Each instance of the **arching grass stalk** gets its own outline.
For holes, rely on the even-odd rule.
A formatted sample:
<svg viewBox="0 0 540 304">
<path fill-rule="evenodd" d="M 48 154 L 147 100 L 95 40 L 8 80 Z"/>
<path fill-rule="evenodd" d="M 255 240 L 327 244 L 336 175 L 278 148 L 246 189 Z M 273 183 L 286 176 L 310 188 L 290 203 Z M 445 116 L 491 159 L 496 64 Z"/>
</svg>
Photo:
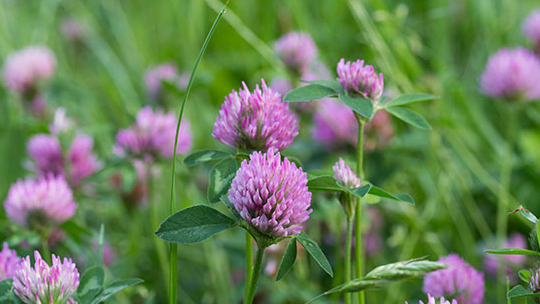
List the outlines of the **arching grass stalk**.
<svg viewBox="0 0 540 304">
<path fill-rule="evenodd" d="M 193 82 L 195 73 L 210 40 L 216 28 L 219 21 L 222 17 L 226 10 L 229 1 L 227 1 L 216 18 L 210 30 L 207 35 L 191 73 L 187 88 L 182 102 L 178 118 L 175 136 L 174 149 L 172 164 L 171 191 L 170 200 L 170 214 L 172 215 L 175 211 L 175 195 L 176 159 L 176 151 L 178 142 L 178 138 L 181 122 L 185 107 Z M 176 304 L 177 296 L 176 290 L 177 282 L 177 243 L 171 243 L 170 248 L 169 291 L 170 297 L 170 304 Z"/>
<path fill-rule="evenodd" d="M 501 187 L 499 191 L 497 214 L 497 230 L 496 232 L 498 245 L 503 246 L 507 233 L 507 228 L 508 224 L 507 215 L 509 203 L 509 197 L 512 168 L 512 162 L 516 131 L 517 127 L 517 118 L 519 107 L 513 104 L 508 104 L 508 125 L 506 137 L 506 149 L 501 163 L 500 180 Z M 502 264 L 498 268 L 497 275 L 500 282 L 504 282 L 506 278 L 505 266 L 506 267 L 504 259 L 502 259 L 498 262 Z M 504 297 L 504 289 L 500 293 L 500 297 Z"/>
<path fill-rule="evenodd" d="M 362 265 L 363 257 L 362 230 L 361 227 L 361 199 L 357 197 L 356 205 L 356 209 L 354 214 L 355 220 L 355 270 L 356 278 L 361 278 L 363 275 Z M 357 115 L 358 126 L 357 159 L 357 176 L 363 181 L 363 155 L 364 129 L 365 123 L 364 119 Z M 364 304 L 365 300 L 364 291 L 360 291 L 358 294 L 358 304 Z"/>
</svg>

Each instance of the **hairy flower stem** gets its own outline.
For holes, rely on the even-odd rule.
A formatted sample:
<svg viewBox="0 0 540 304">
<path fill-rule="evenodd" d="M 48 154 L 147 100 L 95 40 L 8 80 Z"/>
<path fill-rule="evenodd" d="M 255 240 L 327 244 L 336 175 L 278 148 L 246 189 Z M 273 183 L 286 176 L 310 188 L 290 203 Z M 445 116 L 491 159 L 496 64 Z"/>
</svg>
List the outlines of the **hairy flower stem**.
<svg viewBox="0 0 540 304">
<path fill-rule="evenodd" d="M 251 235 L 246 230 L 245 234 L 246 248 L 246 280 L 245 278 L 246 286 L 245 291 L 244 298 L 247 299 L 249 295 L 250 284 L 253 273 L 253 244 Z"/>
<path fill-rule="evenodd" d="M 210 40 L 216 28 L 219 21 L 225 12 L 228 2 L 227 1 L 214 21 L 204 41 L 190 76 L 188 84 L 181 106 L 178 119 L 175 136 L 173 159 L 172 158 L 171 188 L 169 209 L 171 215 L 176 211 L 175 196 L 176 161 L 176 152 L 178 144 L 178 136 L 180 129 L 182 118 L 187 100 L 193 84 L 194 76 L 200 62 Z M 170 243 L 170 260 L 169 283 L 169 292 L 170 290 L 169 304 L 176 304 L 177 300 L 177 243 Z"/>
<path fill-rule="evenodd" d="M 352 244 L 353 218 L 353 214 L 347 214 L 346 240 L 345 253 L 344 279 L 345 284 L 351 280 L 351 264 L 352 256 L 351 258 Z M 352 304 L 352 293 L 345 293 L 345 304 Z M 347 195 L 347 204 L 352 204 L 350 195 Z M 352 207 L 350 207 L 351 211 L 352 213 Z"/>
<path fill-rule="evenodd" d="M 361 216 L 361 200 L 359 197 L 356 202 L 356 209 L 354 214 L 355 222 L 355 270 L 356 278 L 361 278 L 363 275 L 363 246 L 362 239 Z M 357 115 L 358 124 L 359 126 L 358 131 L 357 154 L 357 176 L 363 181 L 363 174 L 362 176 L 363 166 L 363 153 L 364 129 L 365 123 L 364 119 Z M 360 291 L 358 294 L 358 304 L 364 304 L 365 300 L 364 291 Z"/>
<path fill-rule="evenodd" d="M 249 283 L 250 284 L 245 286 L 248 291 L 244 300 L 244 304 L 252 304 L 253 302 L 256 289 L 259 276 L 261 269 L 262 261 L 265 248 L 263 247 L 259 247 L 258 245 L 255 261 L 252 272 L 251 279 Z"/>
</svg>

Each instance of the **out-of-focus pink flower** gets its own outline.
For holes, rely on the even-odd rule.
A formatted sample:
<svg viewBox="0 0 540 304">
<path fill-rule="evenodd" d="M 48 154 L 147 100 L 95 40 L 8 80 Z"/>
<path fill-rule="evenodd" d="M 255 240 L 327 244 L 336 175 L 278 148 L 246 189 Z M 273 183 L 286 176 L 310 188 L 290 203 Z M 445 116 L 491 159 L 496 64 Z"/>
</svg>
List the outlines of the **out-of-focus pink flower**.
<svg viewBox="0 0 540 304">
<path fill-rule="evenodd" d="M 145 82 L 148 94 L 151 99 L 158 99 L 162 93 L 163 89 L 162 82 L 167 81 L 173 83 L 177 83 L 178 88 L 184 90 L 187 86 L 189 79 L 190 74 L 188 73 L 179 74 L 176 66 L 171 64 L 163 64 L 149 68 L 144 76 L 144 82 Z"/>
<path fill-rule="evenodd" d="M 62 21 L 61 26 L 61 31 L 64 37 L 65 38 L 69 40 L 76 41 L 82 40 L 84 38 L 85 34 L 83 26 L 77 19 L 73 18 L 67 18 Z"/>
<path fill-rule="evenodd" d="M 4 241 L 2 251 L 0 251 L 0 281 L 11 278 L 13 277 L 17 268 L 19 263 L 21 262 L 21 258 L 17 254 L 15 250 L 9 249 L 8 244 Z"/>
<path fill-rule="evenodd" d="M 46 220 L 55 222 L 56 224 L 64 222 L 73 216 L 77 207 L 73 197 L 72 191 L 69 187 L 63 176 L 55 176 L 49 174 L 36 179 L 19 180 L 11 186 L 7 198 L 4 203 L 6 214 L 10 219 L 22 225 L 28 226 L 34 220 Z"/>
<path fill-rule="evenodd" d="M 302 224 L 307 221 L 311 212 L 311 195 L 307 187 L 307 174 L 286 158 L 282 162 L 280 153 L 270 148 L 267 153 L 255 152 L 251 154 L 249 162 L 245 159 L 232 182 L 229 192 L 229 199 L 243 218 L 249 223 L 263 233 L 278 237 L 283 237 L 300 233 L 302 229 Z"/>
<path fill-rule="evenodd" d="M 298 74 L 301 74 L 308 69 L 313 61 L 316 57 L 318 52 L 317 48 L 311 36 L 304 32 L 294 31 L 286 34 L 276 41 L 274 48 L 276 52 L 281 58 L 290 70 Z"/>
<path fill-rule="evenodd" d="M 296 115 L 290 111 L 288 103 L 282 102 L 280 94 L 265 85 L 264 80 L 261 80 L 262 84 L 262 92 L 258 84 L 252 94 L 244 82 L 243 88 L 237 92 L 233 90 L 226 98 L 216 119 L 213 130 L 212 136 L 221 142 L 231 147 L 246 150 L 266 150 L 270 148 L 274 148 L 278 150 L 282 150 L 286 148 L 292 143 L 294 138 L 298 135 L 299 125 Z"/>
<path fill-rule="evenodd" d="M 104 265 L 106 266 L 110 266 L 116 259 L 117 255 L 116 256 L 116 252 L 114 249 L 108 242 L 104 241 L 103 244 L 103 252 L 102 260 Z M 92 245 L 93 249 L 97 252 L 99 251 L 99 242 L 93 240 Z"/>
<path fill-rule="evenodd" d="M 315 140 L 325 144 L 328 148 L 332 149 L 335 145 L 346 144 L 356 146 L 358 139 L 358 123 L 354 113 L 350 108 L 340 102 L 328 100 L 323 100 L 319 103 L 314 115 L 314 124 L 312 128 L 312 136 Z M 390 115 L 385 110 L 378 110 L 371 121 L 365 124 L 365 129 L 364 148 L 368 151 L 373 151 L 379 149 L 383 149 L 390 141 L 394 133 L 394 128 L 392 124 Z"/>
<path fill-rule="evenodd" d="M 341 59 L 337 66 L 338 80 L 347 92 L 352 95 L 359 95 L 363 97 L 369 98 L 375 102 L 378 102 L 383 93 L 384 87 L 384 81 L 382 73 L 376 74 L 372 65 L 364 65 L 364 60 L 357 60 L 356 62 L 352 62 Z"/>
<path fill-rule="evenodd" d="M 527 257 L 523 255 L 503 255 L 505 256 L 490 254 L 485 254 L 485 258 L 484 263 L 486 272 L 491 275 L 496 275 L 498 270 L 500 266 L 500 259 L 504 259 L 506 266 L 506 272 L 510 278 L 516 277 L 515 276 L 514 268 L 520 267 L 524 265 L 527 259 Z M 518 248 L 527 249 L 527 245 L 526 240 L 524 236 L 518 233 L 513 233 L 505 242 L 502 248 Z"/>
<path fill-rule="evenodd" d="M 50 267 L 42 258 L 37 251 L 34 252 L 35 260 L 34 268 L 31 265 L 30 256 L 25 257 L 16 271 L 13 280 L 14 293 L 26 304 L 59 303 L 75 304 L 76 302 L 71 298 L 75 294 L 79 285 L 79 273 L 75 265 L 71 259 L 65 258 L 62 260 L 53 254 L 52 257 L 52 264 Z"/>
<path fill-rule="evenodd" d="M 394 134 L 394 127 L 392 123 L 391 116 L 384 110 L 380 110 L 376 112 L 371 121 L 365 124 L 365 140 L 364 146 L 367 151 L 381 150 L 388 145 Z"/>
<path fill-rule="evenodd" d="M 97 157 L 93 152 L 93 140 L 90 136 L 83 134 L 78 134 L 73 141 L 68 153 L 69 162 L 71 166 L 70 177 L 71 183 L 75 186 L 79 185 L 81 181 L 96 172 L 101 167 L 101 163 L 98 161 Z"/>
<path fill-rule="evenodd" d="M 540 51 L 540 9 L 537 9 L 528 15 L 524 22 L 523 27 L 523 31 L 524 35 L 536 43 L 537 48 L 538 46 L 538 51 Z"/>
<path fill-rule="evenodd" d="M 93 152 L 93 140 L 90 136 L 83 134 L 78 134 L 73 141 L 67 154 L 67 158 L 64 158 L 62 148 L 57 137 L 53 135 L 43 134 L 38 134 L 31 138 L 28 145 L 28 155 L 33 158 L 36 165 L 38 174 L 43 175 L 51 173 L 55 175 L 67 175 L 68 179 L 72 186 L 78 186 L 82 180 L 94 173 L 102 166 Z"/>
<path fill-rule="evenodd" d="M 358 123 L 353 111 L 343 104 L 336 101 L 326 100 L 320 102 L 318 107 L 314 115 L 314 125 L 312 129 L 312 135 L 315 140 L 323 143 L 330 147 L 336 144 L 343 143 L 354 145 L 357 143 L 358 131 Z"/>
<path fill-rule="evenodd" d="M 73 128 L 74 124 L 73 120 L 68 117 L 67 118 L 66 111 L 64 108 L 60 107 L 55 110 L 53 121 L 49 126 L 49 130 L 52 134 L 56 135 L 67 132 Z"/>
<path fill-rule="evenodd" d="M 505 99 L 511 101 L 528 101 L 540 98 L 540 81 L 538 81 L 540 73 L 540 61 L 534 53 L 522 47 L 511 49 L 505 48 L 500 50 L 489 58 L 485 69 L 481 77 L 480 83 L 481 91 L 485 94 L 492 97 Z"/>
<path fill-rule="evenodd" d="M 459 304 L 482 304 L 484 297 L 484 274 L 478 271 L 468 264 L 460 257 L 456 254 L 451 254 L 445 257 L 440 257 L 439 262 L 447 266 L 446 268 L 429 273 L 424 278 L 423 291 L 437 297 L 448 296 L 456 297 L 455 298 Z"/>
<path fill-rule="evenodd" d="M 271 84 L 271 88 L 277 92 L 282 96 L 284 96 L 290 91 L 293 89 L 293 85 L 292 85 L 291 81 L 288 80 L 284 78 L 274 78 Z"/>
<path fill-rule="evenodd" d="M 364 250 L 367 256 L 372 256 L 381 252 L 383 246 L 383 241 L 380 230 L 383 226 L 384 220 L 379 211 L 375 207 L 371 207 L 366 210 L 370 220 L 370 224 L 369 229 L 365 232 L 363 237 L 364 243 Z"/>
<path fill-rule="evenodd" d="M 8 55 L 4 67 L 4 80 L 7 87 L 21 94 L 25 94 L 36 89 L 36 83 L 41 80 L 45 80 L 51 77 L 56 68 L 56 61 L 53 53 L 46 46 L 30 46 Z"/>
<path fill-rule="evenodd" d="M 173 113 L 164 113 L 160 108 L 154 112 L 150 107 L 145 107 L 139 111 L 135 124 L 129 128 L 119 131 L 116 137 L 116 143 L 115 150 L 118 155 L 129 154 L 145 158 L 149 156 L 157 157 L 170 158 L 174 155 L 174 146 L 176 129 L 178 120 Z M 191 148 L 193 137 L 190 127 L 190 123 L 187 119 L 183 119 L 180 128 L 178 136 L 178 143 L 176 153 L 187 153 Z"/>
<path fill-rule="evenodd" d="M 60 141 L 54 136 L 46 134 L 39 134 L 32 137 L 29 142 L 27 148 L 29 156 L 34 159 L 39 175 L 42 175 L 48 173 L 52 173 L 55 175 L 64 174 L 64 166 Z"/>
</svg>

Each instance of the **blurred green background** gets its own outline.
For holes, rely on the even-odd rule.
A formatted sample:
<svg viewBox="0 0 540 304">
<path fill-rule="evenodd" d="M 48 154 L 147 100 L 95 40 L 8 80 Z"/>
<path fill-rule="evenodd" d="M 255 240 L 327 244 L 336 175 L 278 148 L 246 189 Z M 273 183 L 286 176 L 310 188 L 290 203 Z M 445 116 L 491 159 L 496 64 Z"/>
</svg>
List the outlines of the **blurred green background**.
<svg viewBox="0 0 540 304">
<path fill-rule="evenodd" d="M 423 256 L 434 259 L 452 252 L 458 253 L 479 270 L 483 268 L 484 249 L 494 242 L 498 198 L 509 193 L 508 212 L 521 204 L 536 213 L 540 214 L 540 113 L 538 104 L 529 105 L 519 116 L 519 127 L 515 133 L 508 134 L 507 105 L 481 95 L 478 88 L 479 78 L 489 54 L 504 46 L 531 45 L 520 33 L 524 17 L 540 4 L 537 0 L 432 0 L 426 1 L 360 0 L 232 0 L 202 60 L 184 116 L 191 121 L 195 142 L 194 149 L 224 149 L 211 135 L 213 123 L 225 95 L 245 81 L 252 87 L 260 80 L 283 75 L 283 65 L 273 51 L 273 42 L 289 30 L 304 30 L 312 35 L 319 49 L 319 58 L 334 72 L 339 58 L 364 59 L 384 74 L 387 89 L 396 92 L 429 92 L 442 97 L 436 102 L 414 106 L 432 125 L 433 131 L 424 132 L 395 121 L 396 135 L 385 151 L 368 154 L 365 162 L 370 180 L 388 189 L 408 192 L 416 199 L 416 207 L 384 201 L 376 206 L 384 216 L 384 252 L 368 260 L 368 270 L 379 264 Z M 9 53 L 32 44 L 45 44 L 53 50 L 58 62 L 58 71 L 48 85 L 46 100 L 51 107 L 62 106 L 78 123 L 78 127 L 94 137 L 97 151 L 103 160 L 110 156 L 116 132 L 132 123 L 138 110 L 148 102 L 142 77 L 148 67 L 165 62 L 177 63 L 180 70 L 190 71 L 205 36 L 222 4 L 219 0 L 103 1 L 62 0 L 2 0 L 0 4 L 0 56 L 2 63 Z M 165 303 L 167 290 L 157 242 L 152 233 L 160 221 L 166 217 L 170 178 L 170 163 L 162 165 L 162 176 L 154 182 L 151 204 L 156 204 L 149 223 L 146 209 L 127 213 L 116 196 L 109 194 L 79 198 L 78 222 L 94 234 L 102 221 L 106 223 L 106 236 L 119 253 L 118 261 L 110 270 L 118 277 L 142 277 L 147 282 L 114 299 L 111 303 Z M 239 231 L 232 231 L 199 245 L 179 246 L 179 303 L 234 303 L 242 295 L 243 240 Z M 30 118 L 24 114 L 18 100 L 2 86 L 0 90 L 0 197 L 4 198 L 11 183 L 25 175 L 26 143 L 31 134 L 46 131 L 47 124 Z M 305 258 L 286 279 L 275 284 L 270 276 L 262 276 L 260 303 L 297 303 L 305 301 L 336 284 Z M 181 164 L 178 171 L 177 193 L 181 207 L 205 202 L 204 183 L 209 167 L 189 169 Z M 300 157 L 309 169 L 329 168 L 338 156 L 322 153 L 310 143 L 309 123 L 303 120 L 299 138 L 284 154 Z M 367 293 L 368 303 L 411 303 L 423 298 L 420 279 Z M 317 195 L 314 200 L 313 224 L 334 220 L 326 225 L 339 229 L 343 216 L 339 205 L 333 198 Z M 84 27 L 87 36 L 77 43 L 67 40 L 61 34 L 60 27 L 65 18 L 76 18 Z M 513 170 L 510 186 L 500 182 L 500 167 L 505 158 L 505 142 L 509 137 L 517 143 L 512 155 Z M 505 284 L 486 276 L 486 303 L 504 303 Z M 532 226 L 516 215 L 509 217 L 509 232 L 517 231 L 527 235 Z M 72 254 L 84 254 L 84 242 L 75 240 L 61 249 Z M 182 97 L 171 93 L 167 97 L 169 108 L 178 112 Z M 335 258 L 331 248 L 323 248 L 330 258 Z M 336 299 L 326 298 L 319 303 L 336 303 Z M 0 227 L 9 226 L 3 215 Z M 0 232 L 2 238 L 14 237 L 8 234 Z M 319 228 L 311 228 L 314 238 Z"/>
</svg>

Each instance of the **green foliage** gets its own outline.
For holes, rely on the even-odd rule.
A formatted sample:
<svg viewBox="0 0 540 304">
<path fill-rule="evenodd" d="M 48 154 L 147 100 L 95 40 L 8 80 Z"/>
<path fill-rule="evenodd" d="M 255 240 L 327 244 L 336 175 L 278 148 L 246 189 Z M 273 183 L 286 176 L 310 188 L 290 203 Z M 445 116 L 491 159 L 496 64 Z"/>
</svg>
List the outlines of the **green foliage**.
<svg viewBox="0 0 540 304">
<path fill-rule="evenodd" d="M 212 150 L 202 150 L 193 153 L 187 156 L 184 160 L 184 164 L 187 166 L 194 166 L 198 164 L 208 162 L 214 160 L 220 160 L 232 156 L 228 153 L 222 151 Z"/>
<path fill-rule="evenodd" d="M 209 176 L 209 183 L 208 187 L 207 198 L 210 203 L 215 203 L 220 201 L 220 198 L 228 192 L 230 185 L 235 176 L 238 166 L 236 159 L 231 157 L 223 159 L 216 164 L 211 170 Z"/>
<path fill-rule="evenodd" d="M 540 297 L 540 294 L 532 292 L 526 289 L 522 286 L 520 285 L 518 285 L 514 287 L 509 291 L 508 290 L 507 297 L 510 299 L 528 296 L 529 297 Z"/>
<path fill-rule="evenodd" d="M 405 105 L 419 102 L 430 101 L 438 99 L 438 96 L 432 95 L 433 94 L 417 93 L 412 93 L 408 94 L 404 94 L 400 96 L 393 99 L 387 103 L 386 102 L 385 107 L 401 106 Z"/>
<path fill-rule="evenodd" d="M 0 281 L 0 303 L 5 304 L 23 304 L 23 302 L 17 297 L 13 291 L 12 280 L 13 279 L 7 279 Z"/>
<path fill-rule="evenodd" d="M 385 108 L 389 113 L 403 121 L 411 125 L 424 130 L 431 130 L 431 127 L 427 121 L 419 114 L 411 110 L 406 108 L 397 107 L 391 106 L 393 107 L 387 107 Z"/>
<path fill-rule="evenodd" d="M 340 94 L 338 99 L 342 102 L 356 113 L 367 119 L 371 119 L 374 113 L 373 105 L 373 101 L 367 98 L 357 97 L 352 97 L 345 94 Z"/>
<path fill-rule="evenodd" d="M 289 92 L 283 99 L 284 101 L 289 102 L 300 102 L 317 100 L 322 98 L 331 97 L 336 95 L 336 93 L 333 89 L 326 86 L 321 85 L 317 84 L 309 84 L 311 85 L 302 86 Z"/>
<path fill-rule="evenodd" d="M 188 243 L 198 243 L 226 229 L 231 228 L 237 225 L 236 221 L 224 215 L 213 208 L 202 205 L 197 205 L 179 211 L 166 219 L 160 226 L 155 235 L 160 238 L 166 241 L 183 244 Z"/>
<path fill-rule="evenodd" d="M 315 241 L 309 237 L 303 230 L 300 234 L 294 236 L 300 243 L 323 270 L 331 276 L 333 276 L 333 272 L 332 268 L 325 255 Z"/>
<path fill-rule="evenodd" d="M 286 276 L 294 264 L 296 259 L 297 252 L 297 248 L 296 239 L 292 238 L 289 242 L 284 253 L 278 269 L 276 280 L 277 281 L 281 280 L 284 276 Z"/>
</svg>

